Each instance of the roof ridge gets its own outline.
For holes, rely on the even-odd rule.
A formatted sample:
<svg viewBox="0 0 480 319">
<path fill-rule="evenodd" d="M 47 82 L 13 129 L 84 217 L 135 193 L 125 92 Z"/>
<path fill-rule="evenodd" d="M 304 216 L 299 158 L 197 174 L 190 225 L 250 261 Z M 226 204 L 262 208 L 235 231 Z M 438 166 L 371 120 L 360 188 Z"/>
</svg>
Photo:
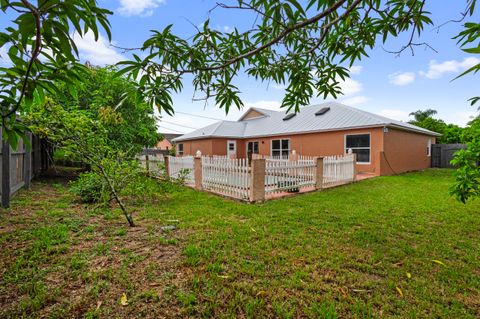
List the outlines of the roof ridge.
<svg viewBox="0 0 480 319">
<path fill-rule="evenodd" d="M 338 102 L 331 102 L 341 107 L 346 108 L 355 112 L 358 113 L 368 116 L 371 119 L 380 120 L 385 122 L 385 124 L 392 124 L 392 120 L 388 118 L 378 115 L 374 113 L 369 112 L 361 109 L 352 107 Z M 389 121 L 384 121 L 387 120 Z"/>
</svg>

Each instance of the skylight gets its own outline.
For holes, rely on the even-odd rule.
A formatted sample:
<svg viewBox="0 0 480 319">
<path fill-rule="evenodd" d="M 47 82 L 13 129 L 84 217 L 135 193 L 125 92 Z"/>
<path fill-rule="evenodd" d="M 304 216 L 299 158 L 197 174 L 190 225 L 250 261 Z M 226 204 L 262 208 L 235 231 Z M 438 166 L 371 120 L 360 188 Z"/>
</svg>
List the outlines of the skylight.
<svg viewBox="0 0 480 319">
<path fill-rule="evenodd" d="M 293 113 L 286 115 L 283 119 L 283 121 L 285 121 L 289 120 L 297 115 L 294 113 Z"/>
<path fill-rule="evenodd" d="M 330 109 L 330 107 L 324 107 L 322 108 L 314 114 L 317 116 L 323 115 L 323 114 L 327 113 Z"/>
</svg>

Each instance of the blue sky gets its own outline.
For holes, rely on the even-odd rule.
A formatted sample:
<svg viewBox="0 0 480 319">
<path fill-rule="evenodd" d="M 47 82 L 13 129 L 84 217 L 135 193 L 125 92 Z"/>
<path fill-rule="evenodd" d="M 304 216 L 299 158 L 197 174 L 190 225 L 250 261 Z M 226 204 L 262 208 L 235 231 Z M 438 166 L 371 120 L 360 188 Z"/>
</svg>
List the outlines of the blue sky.
<svg viewBox="0 0 480 319">
<path fill-rule="evenodd" d="M 416 49 L 414 57 L 408 50 L 400 56 L 388 53 L 384 50 L 398 50 L 406 41 L 405 36 L 395 39 L 369 53 L 370 57 L 358 62 L 352 70 L 351 79 L 342 84 L 345 95 L 339 98 L 340 102 L 368 111 L 399 120 L 409 120 L 408 113 L 420 109 L 433 108 L 439 111 L 438 117 L 448 122 L 465 125 L 471 117 L 477 114 L 476 108 L 470 106 L 468 99 L 478 94 L 479 80 L 478 76 L 468 76 L 452 82 L 453 78 L 468 67 L 479 62 L 478 58 L 463 53 L 452 39 L 461 29 L 460 24 L 450 23 L 437 30 L 432 27 L 427 28 L 419 41 L 429 43 L 437 52 L 421 47 Z M 187 38 L 195 33 L 195 26 L 201 25 L 207 18 L 211 19 L 210 25 L 221 30 L 227 31 L 235 27 L 241 30 L 252 25 L 253 17 L 235 10 L 218 9 L 208 13 L 215 5 L 215 1 L 209 0 L 99 0 L 99 4 L 110 9 L 115 13 L 111 18 L 114 44 L 124 47 L 138 47 L 149 35 L 150 29 L 161 29 L 170 24 L 174 25 L 174 32 Z M 187 113 L 214 118 L 235 120 L 249 107 L 260 107 L 278 109 L 284 93 L 283 88 L 261 83 L 245 76 L 240 76 L 236 82 L 239 86 L 245 106 L 243 111 L 233 110 L 226 116 L 224 111 L 215 107 L 213 101 L 206 106 L 203 102 L 192 102 L 193 90 L 187 79 L 184 91 L 174 97 L 174 108 L 178 112 L 173 118 L 163 114 L 163 120 L 160 124 L 160 132 L 185 132 L 211 124 L 214 120 L 183 114 Z M 81 54 L 81 59 L 100 65 L 117 62 L 128 57 L 120 51 L 110 46 L 105 37 L 95 44 L 92 36 L 88 36 L 83 39 L 76 38 Z M 436 25 L 458 18 L 465 5 L 465 1 L 454 0 L 430 1 L 426 5 Z M 3 16 L 0 21 L 0 28 L 4 28 L 8 17 Z M 314 98 L 311 103 L 322 103 L 322 99 Z M 469 20 L 479 21 L 479 14 Z M 225 0 L 224 3 L 234 3 L 230 0 Z"/>
</svg>

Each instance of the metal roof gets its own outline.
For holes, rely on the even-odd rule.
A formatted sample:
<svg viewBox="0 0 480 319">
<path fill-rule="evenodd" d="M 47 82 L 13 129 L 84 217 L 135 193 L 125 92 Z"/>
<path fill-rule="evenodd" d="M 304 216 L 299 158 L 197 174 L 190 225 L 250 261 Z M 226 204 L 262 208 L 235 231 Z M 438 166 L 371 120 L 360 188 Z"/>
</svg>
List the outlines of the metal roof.
<svg viewBox="0 0 480 319">
<path fill-rule="evenodd" d="M 315 132 L 340 130 L 370 127 L 379 127 L 384 126 L 397 128 L 411 131 L 433 136 L 440 136 L 440 134 L 416 126 L 411 124 L 391 119 L 355 108 L 336 102 L 328 102 L 320 104 L 304 107 L 297 115 L 286 121 L 283 120 L 285 116 L 284 112 L 255 108 L 251 108 L 258 112 L 262 113 L 266 116 L 242 120 L 244 116 L 237 121 L 221 121 L 173 139 L 176 142 L 194 139 L 227 137 L 230 138 L 246 138 L 283 135 Z M 330 111 L 318 116 L 314 114 L 324 107 L 330 107 Z"/>
</svg>

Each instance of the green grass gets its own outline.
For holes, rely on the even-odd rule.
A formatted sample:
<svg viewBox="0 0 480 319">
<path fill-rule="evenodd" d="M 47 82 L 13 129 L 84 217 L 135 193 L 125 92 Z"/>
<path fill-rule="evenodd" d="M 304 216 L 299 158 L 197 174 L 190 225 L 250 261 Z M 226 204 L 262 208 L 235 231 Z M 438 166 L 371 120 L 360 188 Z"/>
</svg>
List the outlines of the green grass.
<svg viewBox="0 0 480 319">
<path fill-rule="evenodd" d="M 342 187 L 254 205 L 235 202 L 182 187 L 158 185 L 159 198 L 141 203 L 138 198 L 129 202 L 140 227 L 128 229 L 118 211 L 93 213 L 88 208 L 73 203 L 65 188 L 36 184 L 32 192 L 22 192 L 12 203 L 12 210 L 1 214 L 0 225 L 8 230 L 0 233 L 2 265 L 1 293 L 7 294 L 10 299 L 2 302 L 0 317 L 81 316 L 106 318 L 140 316 L 246 317 L 372 318 L 381 317 L 404 318 L 480 318 L 480 200 L 461 205 L 447 194 L 453 180 L 449 170 L 429 170 L 424 172 L 377 178 Z M 122 292 L 129 296 L 129 305 L 124 307 L 118 304 Z M 52 276 L 70 279 L 73 284 L 52 280 Z M 164 225 L 176 225 L 175 231 L 161 231 Z M 75 299 L 68 295 L 73 288 L 78 295 Z"/>
</svg>

